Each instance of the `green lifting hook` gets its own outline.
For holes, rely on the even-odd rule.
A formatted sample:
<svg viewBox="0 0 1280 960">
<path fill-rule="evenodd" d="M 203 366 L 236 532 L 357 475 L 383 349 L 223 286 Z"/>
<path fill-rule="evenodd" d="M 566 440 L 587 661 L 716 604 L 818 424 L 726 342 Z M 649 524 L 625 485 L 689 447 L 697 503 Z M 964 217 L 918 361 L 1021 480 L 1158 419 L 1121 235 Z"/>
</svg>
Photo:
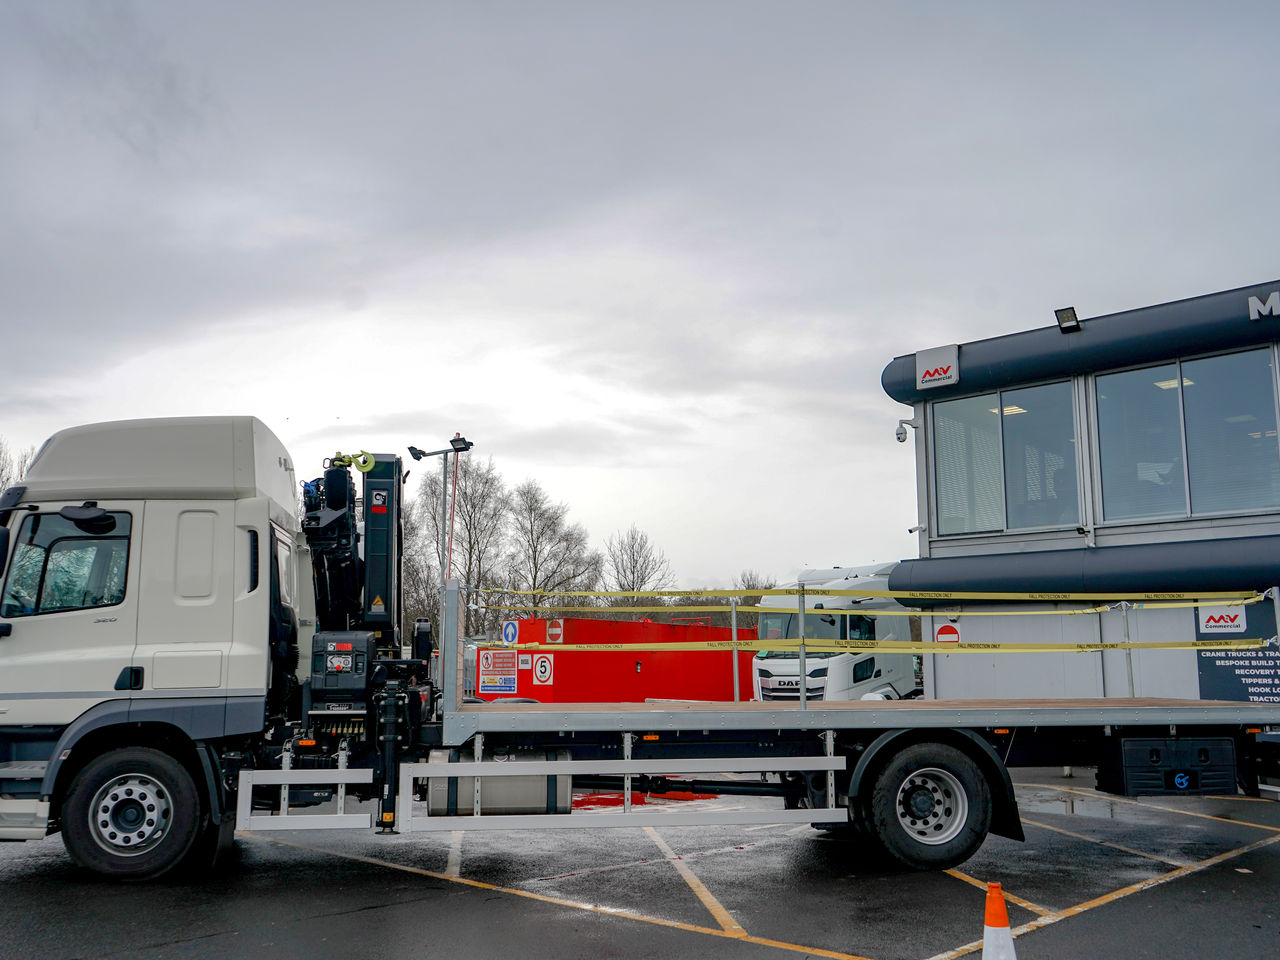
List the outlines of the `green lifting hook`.
<svg viewBox="0 0 1280 960">
<path fill-rule="evenodd" d="M 368 473 L 375 467 L 375 456 L 362 449 L 358 455 L 344 455 L 337 451 L 329 463 L 335 467 L 354 466 L 360 473 Z"/>
</svg>

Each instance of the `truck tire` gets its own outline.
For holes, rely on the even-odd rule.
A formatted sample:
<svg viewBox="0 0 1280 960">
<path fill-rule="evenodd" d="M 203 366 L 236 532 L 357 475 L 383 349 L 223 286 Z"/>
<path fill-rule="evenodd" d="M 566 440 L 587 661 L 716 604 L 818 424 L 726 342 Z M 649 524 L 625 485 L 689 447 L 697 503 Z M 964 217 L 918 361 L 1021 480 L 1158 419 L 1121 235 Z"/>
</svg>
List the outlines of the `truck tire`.
<svg viewBox="0 0 1280 960">
<path fill-rule="evenodd" d="M 920 870 L 946 869 L 968 860 L 984 842 L 991 822 L 992 808 L 990 789 L 977 764 L 960 750 L 946 744 L 922 743 L 907 747 L 893 757 L 875 780 L 870 806 L 875 833 L 884 850 L 906 866 Z"/>
<path fill-rule="evenodd" d="M 62 805 L 62 830 L 65 847 L 78 864 L 90 870 L 116 879 L 143 880 L 160 876 L 183 860 L 195 841 L 201 821 L 200 799 L 191 775 L 177 760 L 155 749 L 136 747 L 115 750 L 95 758 L 75 777 Z"/>
</svg>

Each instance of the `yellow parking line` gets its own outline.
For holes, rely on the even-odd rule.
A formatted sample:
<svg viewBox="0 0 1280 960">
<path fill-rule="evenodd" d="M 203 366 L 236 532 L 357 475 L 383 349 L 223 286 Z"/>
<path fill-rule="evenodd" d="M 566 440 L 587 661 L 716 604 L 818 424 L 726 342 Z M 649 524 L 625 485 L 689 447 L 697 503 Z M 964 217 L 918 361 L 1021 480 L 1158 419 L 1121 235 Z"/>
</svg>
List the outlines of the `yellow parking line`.
<svg viewBox="0 0 1280 960">
<path fill-rule="evenodd" d="M 1185 860 L 1181 860 L 1165 857 L 1131 848 L 1123 845 L 1102 840 L 1071 831 L 1062 828 L 1023 818 L 1022 823 L 1035 827 L 1112 848 L 1133 855 L 1162 862 L 1175 867 L 1187 866 L 1189 862 Z"/>
<path fill-rule="evenodd" d="M 1092 799 L 1105 800 L 1124 803 L 1150 809 L 1219 822 L 1251 827 L 1262 830 L 1280 833 L 1280 827 L 1183 810 L 1094 791 L 1063 787 L 1047 784 L 1024 783 L 1015 785 L 1053 790 L 1075 794 Z"/>
<path fill-rule="evenodd" d="M 1259 840 L 1245 846 L 1193 863 L 1111 892 L 1068 908 L 1039 917 L 1027 923 L 1011 929 L 1012 936 L 1017 937 L 1023 934 L 1080 914 L 1131 895 L 1198 872 L 1233 858 L 1273 844 L 1280 843 L 1280 834 Z M 978 940 L 928 958 L 928 960 L 953 960 L 982 950 L 983 942 Z"/>
<path fill-rule="evenodd" d="M 747 932 L 718 901 L 694 873 L 683 859 L 676 855 L 670 846 L 665 842 L 652 826 L 644 828 L 645 833 L 658 847 L 702 903 L 726 932 L 737 937 L 747 937 Z"/>
<path fill-rule="evenodd" d="M 1052 914 L 1052 910 L 1038 905 L 1005 891 L 1004 896 L 1006 901 L 1013 903 L 1029 911 L 1041 916 L 1046 916 Z M 947 869 L 945 873 L 985 891 L 987 890 L 987 883 L 955 869 Z"/>
<path fill-rule="evenodd" d="M 264 840 L 270 843 L 318 853 L 490 891 L 503 893 L 536 901 L 685 931 L 734 940 L 834 960 L 870 960 L 863 956 L 746 935 L 735 935 L 725 930 L 668 920 L 641 914 L 627 910 L 584 903 L 446 874 L 364 856 L 315 847 L 273 837 L 269 838 L 247 832 L 237 832 L 238 836 Z"/>
</svg>

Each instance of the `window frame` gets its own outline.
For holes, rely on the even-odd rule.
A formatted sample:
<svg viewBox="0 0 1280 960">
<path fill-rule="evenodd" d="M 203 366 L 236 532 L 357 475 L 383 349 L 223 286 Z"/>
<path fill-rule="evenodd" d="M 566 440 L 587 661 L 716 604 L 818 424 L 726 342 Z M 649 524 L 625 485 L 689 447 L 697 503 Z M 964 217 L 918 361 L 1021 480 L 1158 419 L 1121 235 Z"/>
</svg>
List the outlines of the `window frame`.
<svg viewBox="0 0 1280 960">
<path fill-rule="evenodd" d="M 1268 350 L 1271 358 L 1273 410 L 1277 423 L 1276 453 L 1280 461 L 1280 345 L 1273 340 L 1264 343 L 1175 357 L 1157 362 L 1139 364 L 1088 373 L 1082 377 L 1089 418 L 1089 452 L 1094 465 L 1090 471 L 1090 487 L 1094 501 L 1092 526 L 1096 528 L 1119 528 L 1176 522 L 1273 515 L 1280 511 L 1280 507 L 1275 506 L 1215 511 L 1193 512 L 1185 406 L 1183 398 L 1183 363 Z M 1107 519 L 1103 496 L 1100 422 L 1097 403 L 1097 377 L 1156 368 L 1173 363 L 1176 369 L 1179 426 L 1182 449 L 1182 467 L 1184 487 L 1184 512 L 1179 514 L 1165 514 L 1134 518 Z"/>
<path fill-rule="evenodd" d="M 927 461 L 930 509 L 930 539 L 952 541 L 969 538 L 1030 534 L 1078 529 L 1088 515 L 1083 491 L 1087 484 L 1082 481 L 1086 465 L 1082 455 L 1085 444 L 1081 442 L 1080 377 L 1057 378 L 1015 385 L 1000 389 L 928 402 L 928 438 Z M 1005 459 L 1003 393 L 1066 383 L 1070 390 L 1070 410 L 1074 438 L 1074 467 L 1076 474 L 1077 521 L 1029 527 L 1009 527 L 1008 521 L 1009 514 Z M 997 429 L 996 439 L 999 456 L 1000 510 L 1001 525 L 997 528 L 943 534 L 940 528 L 940 500 L 938 492 L 937 429 L 937 409 L 939 404 L 988 396 L 995 398 Z"/>
<path fill-rule="evenodd" d="M 127 517 L 129 521 L 129 533 L 122 535 L 115 533 L 97 536 L 80 531 L 79 535 L 67 535 L 57 536 L 42 548 L 44 554 L 41 561 L 31 612 L 8 613 L 3 611 L 3 606 L 8 595 L 18 550 L 26 546 L 21 536 L 23 528 L 38 516 L 60 516 L 56 511 L 45 511 L 25 514 L 13 535 L 12 555 L 0 583 L 0 615 L 7 619 L 15 619 L 56 615 L 117 607 L 125 603 L 129 595 L 129 568 L 132 552 L 134 514 L 126 510 L 108 510 L 107 514 Z M 124 588 L 118 600 L 111 602 L 45 610 L 41 609 L 47 583 L 49 563 L 56 546 L 65 543 L 99 543 L 108 541 L 117 542 L 123 541 L 125 545 L 123 560 Z"/>
</svg>

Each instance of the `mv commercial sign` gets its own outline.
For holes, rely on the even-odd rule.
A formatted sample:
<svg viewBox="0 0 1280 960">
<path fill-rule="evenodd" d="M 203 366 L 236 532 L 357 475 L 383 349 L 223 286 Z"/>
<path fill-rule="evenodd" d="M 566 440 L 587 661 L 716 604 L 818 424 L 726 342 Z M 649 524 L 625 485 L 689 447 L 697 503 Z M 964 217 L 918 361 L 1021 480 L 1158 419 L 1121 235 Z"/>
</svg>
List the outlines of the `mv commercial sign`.
<svg viewBox="0 0 1280 960">
<path fill-rule="evenodd" d="M 1280 654 L 1272 650 L 1197 650 L 1200 699 L 1274 703 L 1280 703 Z M 1274 610 L 1270 602 L 1249 607 L 1204 605 L 1196 608 L 1196 638 L 1204 641 L 1223 636 L 1270 638 L 1276 632 Z"/>
<path fill-rule="evenodd" d="M 915 354 L 917 388 L 922 390 L 957 384 L 959 380 L 958 346 L 953 344 L 921 351 Z"/>
</svg>

